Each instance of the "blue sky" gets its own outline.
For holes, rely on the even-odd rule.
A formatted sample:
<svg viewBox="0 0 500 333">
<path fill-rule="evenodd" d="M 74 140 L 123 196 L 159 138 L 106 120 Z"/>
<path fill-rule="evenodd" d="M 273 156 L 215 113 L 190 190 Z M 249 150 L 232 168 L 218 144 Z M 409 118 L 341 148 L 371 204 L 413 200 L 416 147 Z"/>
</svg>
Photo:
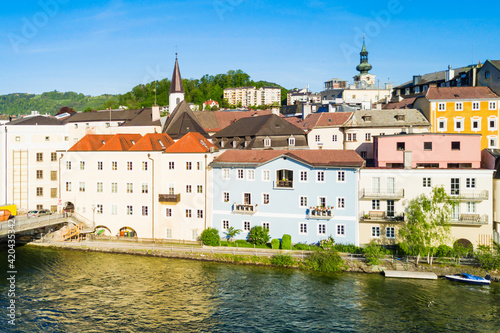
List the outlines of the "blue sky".
<svg viewBox="0 0 500 333">
<path fill-rule="evenodd" d="M 242 69 L 254 79 L 272 81 L 289 88 L 310 86 L 312 91 L 322 91 L 324 81 L 336 77 L 352 81 L 358 61 L 363 32 L 366 37 L 372 71 L 383 84 L 388 80 L 396 84 L 410 80 L 412 76 L 446 69 L 448 65 L 459 67 L 488 59 L 500 60 L 500 1 L 483 2 L 472 5 L 470 1 L 415 1 L 407 0 L 363 1 L 290 0 L 286 1 L 241 0 L 139 1 L 117 0 L 103 1 L 41 0 L 3 3 L 0 15 L 0 94 L 19 92 L 38 93 L 55 90 L 79 92 L 92 95 L 125 93 L 136 85 L 171 76 L 177 50 L 183 78 L 199 78 L 205 74 L 215 75 L 233 69 Z"/>
</svg>

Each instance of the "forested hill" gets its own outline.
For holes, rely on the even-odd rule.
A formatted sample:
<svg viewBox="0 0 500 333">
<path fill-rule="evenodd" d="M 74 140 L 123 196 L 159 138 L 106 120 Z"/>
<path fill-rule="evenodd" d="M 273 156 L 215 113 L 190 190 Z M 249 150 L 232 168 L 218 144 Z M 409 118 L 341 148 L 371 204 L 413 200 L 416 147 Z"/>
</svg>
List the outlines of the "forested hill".
<svg viewBox="0 0 500 333">
<path fill-rule="evenodd" d="M 120 95 L 87 96 L 73 92 L 47 92 L 40 95 L 21 93 L 0 95 L 0 114 L 17 115 L 28 114 L 34 110 L 44 113 L 53 114 L 57 113 L 61 107 L 69 107 L 79 111 L 95 109 L 116 108 L 120 106 L 126 106 L 132 109 L 151 106 L 154 102 L 156 93 L 157 104 L 164 106 L 169 104 L 170 79 L 164 79 L 159 81 L 135 86 L 130 92 Z M 214 76 L 208 74 L 199 79 L 183 79 L 186 101 L 200 105 L 205 101 L 211 99 L 215 100 L 223 107 L 229 105 L 224 105 L 223 96 L 223 89 L 230 87 L 253 86 L 259 87 L 267 86 L 280 87 L 282 92 L 282 100 L 286 101 L 287 90 L 277 84 L 264 81 L 252 81 L 250 76 L 241 70 L 232 70 L 224 74 L 218 74 Z"/>
</svg>

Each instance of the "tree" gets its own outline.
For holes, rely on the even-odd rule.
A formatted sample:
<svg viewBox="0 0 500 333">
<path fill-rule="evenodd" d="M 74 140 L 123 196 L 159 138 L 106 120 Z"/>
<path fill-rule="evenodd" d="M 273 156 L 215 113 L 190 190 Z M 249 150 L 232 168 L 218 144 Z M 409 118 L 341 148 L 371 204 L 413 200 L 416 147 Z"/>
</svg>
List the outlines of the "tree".
<svg viewBox="0 0 500 333">
<path fill-rule="evenodd" d="M 203 243 L 204 244 L 210 246 L 218 246 L 220 241 L 219 232 L 217 229 L 213 228 L 207 228 L 202 232 L 201 237 L 200 237 Z"/>
<path fill-rule="evenodd" d="M 408 205 L 407 210 L 408 221 L 400 228 L 399 235 L 401 241 L 400 247 L 406 252 L 417 256 L 417 266 L 421 255 L 427 254 L 429 264 L 433 264 L 431 256 L 435 250 L 435 246 L 448 240 L 450 232 L 450 221 L 454 207 L 458 205 L 458 200 L 453 198 L 447 194 L 443 187 L 434 187 L 430 197 L 423 194 L 411 200 Z"/>
<path fill-rule="evenodd" d="M 267 243 L 270 239 L 269 230 L 260 226 L 254 226 L 250 231 L 248 237 L 248 241 L 251 243 L 258 245 L 262 245 Z"/>
<path fill-rule="evenodd" d="M 228 240 L 229 241 L 239 234 L 242 230 L 234 228 L 235 227 L 231 227 L 233 226 L 229 227 L 225 233 Z"/>
</svg>

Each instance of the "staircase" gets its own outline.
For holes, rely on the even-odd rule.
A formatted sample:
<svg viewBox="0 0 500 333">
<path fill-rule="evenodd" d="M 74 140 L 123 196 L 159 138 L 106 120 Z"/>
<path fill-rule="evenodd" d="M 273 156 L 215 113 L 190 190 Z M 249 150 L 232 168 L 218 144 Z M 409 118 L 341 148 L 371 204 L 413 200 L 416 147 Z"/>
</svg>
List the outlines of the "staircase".
<svg viewBox="0 0 500 333">
<path fill-rule="evenodd" d="M 62 236 L 62 241 L 65 241 L 71 239 L 75 237 L 79 237 L 80 233 L 81 233 L 85 226 L 84 222 L 79 224 L 71 228 L 65 233 Z"/>
</svg>

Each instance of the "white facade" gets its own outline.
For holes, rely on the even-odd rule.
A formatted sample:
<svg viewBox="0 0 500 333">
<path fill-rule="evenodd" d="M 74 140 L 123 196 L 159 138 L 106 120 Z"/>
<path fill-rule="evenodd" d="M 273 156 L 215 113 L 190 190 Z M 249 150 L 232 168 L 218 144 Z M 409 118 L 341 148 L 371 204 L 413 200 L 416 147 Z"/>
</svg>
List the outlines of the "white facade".
<svg viewBox="0 0 500 333">
<path fill-rule="evenodd" d="M 319 128 L 314 128 L 307 134 L 308 138 L 308 145 L 310 149 L 344 149 L 344 132 L 342 128 L 338 127 L 317 127 Z"/>
<path fill-rule="evenodd" d="M 263 87 L 257 90 L 256 87 L 239 87 L 237 88 L 228 88 L 224 89 L 224 98 L 227 99 L 229 104 L 236 105 L 240 103 L 242 107 L 246 107 L 256 105 L 266 105 L 277 104 L 281 103 L 281 89 L 276 87 Z"/>
</svg>

